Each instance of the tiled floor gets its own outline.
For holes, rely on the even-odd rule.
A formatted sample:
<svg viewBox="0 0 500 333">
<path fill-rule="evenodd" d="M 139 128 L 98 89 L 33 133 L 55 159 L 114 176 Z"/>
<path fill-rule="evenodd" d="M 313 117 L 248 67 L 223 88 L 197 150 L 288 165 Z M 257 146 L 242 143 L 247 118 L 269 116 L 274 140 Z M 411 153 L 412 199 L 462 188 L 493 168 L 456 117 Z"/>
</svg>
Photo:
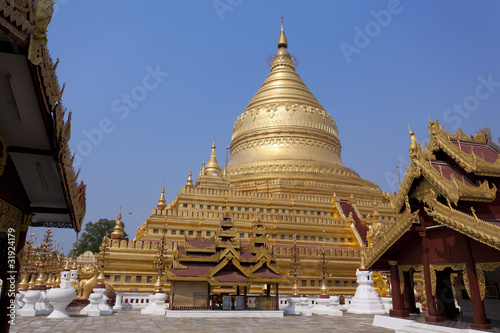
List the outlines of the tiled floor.
<svg viewBox="0 0 500 333">
<path fill-rule="evenodd" d="M 121 311 L 108 316 L 94 317 L 86 317 L 70 312 L 71 318 L 67 319 L 48 319 L 44 316 L 30 317 L 17 317 L 15 326 L 11 326 L 10 332 L 14 333 L 43 332 L 57 333 L 62 332 L 100 332 L 104 333 L 125 332 L 159 332 L 163 331 L 176 332 L 218 332 L 245 333 L 266 331 L 270 332 L 326 332 L 337 331 L 345 333 L 352 332 L 395 332 L 391 330 L 372 326 L 373 315 L 357 315 L 345 313 L 343 317 L 334 317 L 313 315 L 309 317 L 293 316 L 287 316 L 280 318 L 209 319 L 171 318 L 160 316 L 141 315 L 138 310 L 131 311 Z"/>
</svg>

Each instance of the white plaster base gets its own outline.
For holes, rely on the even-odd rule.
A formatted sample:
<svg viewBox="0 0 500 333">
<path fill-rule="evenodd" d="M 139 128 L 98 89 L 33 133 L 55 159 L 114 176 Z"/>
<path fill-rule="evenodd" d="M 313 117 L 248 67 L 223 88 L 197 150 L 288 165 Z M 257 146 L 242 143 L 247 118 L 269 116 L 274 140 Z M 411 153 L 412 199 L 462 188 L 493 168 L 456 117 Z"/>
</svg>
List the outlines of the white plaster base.
<svg viewBox="0 0 500 333">
<path fill-rule="evenodd" d="M 25 302 L 24 306 L 20 309 L 19 309 L 18 313 L 22 316 L 32 317 L 38 315 L 38 311 L 35 307 L 35 305 L 37 301 L 40 297 L 40 291 L 34 290 L 29 290 L 25 293 L 24 298 L 24 302 Z"/>
<path fill-rule="evenodd" d="M 234 311 L 226 310 L 190 310 L 186 311 L 182 310 L 167 310 L 165 316 L 175 318 L 262 318 L 283 317 L 284 315 L 282 310 L 273 310 L 259 311 L 255 310 L 250 311 L 244 310 L 238 310 Z"/>
<path fill-rule="evenodd" d="M 330 298 L 318 298 L 315 300 L 316 304 L 310 309 L 313 314 L 323 315 L 336 316 L 343 316 L 343 312 L 338 307 L 332 306 L 332 304 Z M 338 296 L 337 298 L 337 306 L 338 304 Z"/>
<path fill-rule="evenodd" d="M 287 301 L 288 301 L 288 306 L 283 309 L 284 313 L 285 313 L 289 315 L 312 316 L 312 312 L 309 307 L 309 298 L 307 297 L 289 297 Z"/>
<path fill-rule="evenodd" d="M 57 318 L 55 319 L 64 318 L 68 318 L 69 316 L 65 309 L 77 295 L 76 291 L 72 288 L 64 289 L 66 288 L 53 288 L 47 291 L 47 299 L 50 303 L 53 308 L 52 313 L 46 318 Z"/>
<path fill-rule="evenodd" d="M 384 308 L 386 312 L 386 314 L 389 313 L 390 309 L 391 311 L 393 307 L 392 304 L 392 297 L 382 297 L 381 299 L 384 306 Z M 418 306 L 419 302 L 418 304 L 417 302 L 417 308 Z M 421 311 L 421 308 L 420 309 Z"/>
<path fill-rule="evenodd" d="M 100 311 L 100 315 L 111 315 L 113 314 L 113 310 L 111 306 L 107 304 L 107 302 L 109 299 L 109 297 L 105 294 L 106 290 L 105 288 L 101 288 L 103 289 L 98 291 L 98 292 L 102 293 L 102 297 L 100 300 L 98 307 Z"/>
<path fill-rule="evenodd" d="M 48 315 L 52 312 L 53 308 L 47 300 L 47 291 L 43 290 L 44 291 L 40 291 L 40 296 L 36 303 L 35 304 L 35 309 L 39 310 L 37 315 Z"/>
<path fill-rule="evenodd" d="M 102 297 L 102 294 L 100 293 L 93 292 L 89 297 L 90 304 L 83 308 L 79 313 L 84 315 L 91 316 L 99 316 L 101 315 L 101 311 L 99 309 L 99 303 Z"/>
<path fill-rule="evenodd" d="M 119 310 L 123 309 L 122 300 L 123 302 L 123 296 L 124 292 L 122 291 L 115 291 L 116 297 L 115 301 L 115 305 L 113 306 L 113 310 Z"/>
<path fill-rule="evenodd" d="M 158 315 L 164 316 L 166 312 L 166 308 L 165 301 L 167 297 L 167 293 L 156 293 L 155 295 L 151 294 L 149 297 L 149 303 L 147 307 L 141 310 L 141 314 Z"/>
</svg>

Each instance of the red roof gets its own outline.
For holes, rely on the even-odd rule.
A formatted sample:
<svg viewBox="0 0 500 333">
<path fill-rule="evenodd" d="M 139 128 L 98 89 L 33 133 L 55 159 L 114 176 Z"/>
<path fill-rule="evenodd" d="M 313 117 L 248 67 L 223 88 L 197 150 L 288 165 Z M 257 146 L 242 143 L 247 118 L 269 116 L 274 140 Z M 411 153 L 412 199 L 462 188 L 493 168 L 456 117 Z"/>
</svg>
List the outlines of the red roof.
<svg viewBox="0 0 500 333">
<path fill-rule="evenodd" d="M 240 252 L 241 257 L 247 260 L 248 260 L 254 257 L 254 256 L 249 249 L 241 249 Z"/>
<path fill-rule="evenodd" d="M 451 180 L 451 175 L 453 175 L 456 180 L 460 182 L 464 179 L 465 186 L 466 185 L 470 187 L 477 187 L 473 184 L 466 178 L 460 173 L 450 165 L 446 162 L 442 161 L 438 161 L 434 160 L 435 161 L 431 161 L 432 166 L 439 172 L 443 174 L 441 175 L 448 180 Z"/>
<path fill-rule="evenodd" d="M 247 280 L 248 278 L 238 270 L 234 267 L 235 271 L 222 270 L 218 272 L 214 275 L 215 280 L 219 282 L 242 282 Z"/>
<path fill-rule="evenodd" d="M 185 255 L 185 256 L 193 258 L 205 258 L 209 257 L 213 255 L 213 253 L 199 252 L 193 251 L 187 252 L 184 246 L 178 246 L 178 250 L 179 254 Z"/>
<path fill-rule="evenodd" d="M 281 274 L 277 274 L 271 270 L 266 266 L 261 266 L 254 274 L 260 278 L 275 279 L 281 278 Z"/>
<path fill-rule="evenodd" d="M 189 263 L 185 265 L 189 268 L 185 269 L 172 269 L 171 272 L 176 275 L 182 277 L 197 277 L 202 275 L 207 274 L 214 265 L 209 263 Z"/>
<path fill-rule="evenodd" d="M 463 152 L 470 154 L 472 148 L 476 156 L 480 158 L 484 158 L 486 162 L 493 163 L 497 160 L 499 156 L 499 152 L 496 151 L 491 147 L 484 144 L 469 142 L 464 142 L 460 141 L 460 147 Z M 454 141 L 453 143 L 458 147 L 458 142 Z"/>
<path fill-rule="evenodd" d="M 200 249 L 206 248 L 211 246 L 215 244 L 214 243 L 213 241 L 205 241 L 191 240 L 187 240 L 187 244 L 188 244 L 193 247 Z"/>
</svg>

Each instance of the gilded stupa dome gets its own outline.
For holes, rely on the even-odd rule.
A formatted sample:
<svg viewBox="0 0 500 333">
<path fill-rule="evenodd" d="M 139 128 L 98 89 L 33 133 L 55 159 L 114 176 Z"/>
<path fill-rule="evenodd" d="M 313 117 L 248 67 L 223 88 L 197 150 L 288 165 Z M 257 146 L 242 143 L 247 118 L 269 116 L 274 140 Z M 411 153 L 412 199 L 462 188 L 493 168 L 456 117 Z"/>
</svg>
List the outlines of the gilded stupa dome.
<svg viewBox="0 0 500 333">
<path fill-rule="evenodd" d="M 282 26 L 278 41 L 278 49 L 272 61 L 270 72 L 261 86 L 234 124 L 230 149 L 231 157 L 228 167 L 228 178 L 233 187 L 253 189 L 265 183 L 268 189 L 270 184 L 292 183 L 296 185 L 306 183 L 323 183 L 323 188 L 325 183 L 352 183 L 352 177 L 375 186 L 374 184 L 364 181 L 353 171 L 343 166 L 341 158 L 341 147 L 337 125 L 332 116 L 327 113 L 296 72 L 293 59 L 287 49 L 288 45 Z"/>
</svg>

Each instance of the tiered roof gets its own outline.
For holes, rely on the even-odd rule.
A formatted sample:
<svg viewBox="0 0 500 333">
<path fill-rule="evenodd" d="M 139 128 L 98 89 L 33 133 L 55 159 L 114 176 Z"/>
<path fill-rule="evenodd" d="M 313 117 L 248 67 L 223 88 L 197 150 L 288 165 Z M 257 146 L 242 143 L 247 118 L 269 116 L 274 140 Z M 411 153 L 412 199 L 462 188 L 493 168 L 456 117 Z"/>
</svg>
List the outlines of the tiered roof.
<svg viewBox="0 0 500 333">
<path fill-rule="evenodd" d="M 437 223 L 459 232 L 479 242 L 500 250 L 500 198 L 497 194 L 497 186 L 500 186 L 500 146 L 493 142 L 490 130 L 485 128 L 469 136 L 460 129 L 453 135 L 444 129 L 438 120 L 429 123 L 430 142 L 426 146 L 416 142 L 415 134 L 410 131 L 411 141 L 409 150 L 411 161 L 397 194 L 391 198 L 391 204 L 398 213 L 398 222 L 392 225 L 384 225 L 374 232 L 372 241 L 373 246 L 363 253 L 363 262 L 366 267 L 373 265 L 383 254 L 396 253 L 398 248 L 407 241 L 415 230 L 412 225 L 418 226 L 419 202 L 423 203 L 423 210 Z"/>
<path fill-rule="evenodd" d="M 167 274 L 167 279 L 173 281 L 206 281 L 213 285 L 242 285 L 249 286 L 256 283 L 274 283 L 285 282 L 284 278 L 279 271 L 271 248 L 267 247 L 261 240 L 266 238 L 265 229 L 256 225 L 251 244 L 244 247 L 240 246 L 239 237 L 234 229 L 234 225 L 228 213 L 226 213 L 215 236 L 207 238 L 200 235 L 185 236 L 184 244 L 178 245 L 174 258 L 172 268 Z"/>
</svg>

